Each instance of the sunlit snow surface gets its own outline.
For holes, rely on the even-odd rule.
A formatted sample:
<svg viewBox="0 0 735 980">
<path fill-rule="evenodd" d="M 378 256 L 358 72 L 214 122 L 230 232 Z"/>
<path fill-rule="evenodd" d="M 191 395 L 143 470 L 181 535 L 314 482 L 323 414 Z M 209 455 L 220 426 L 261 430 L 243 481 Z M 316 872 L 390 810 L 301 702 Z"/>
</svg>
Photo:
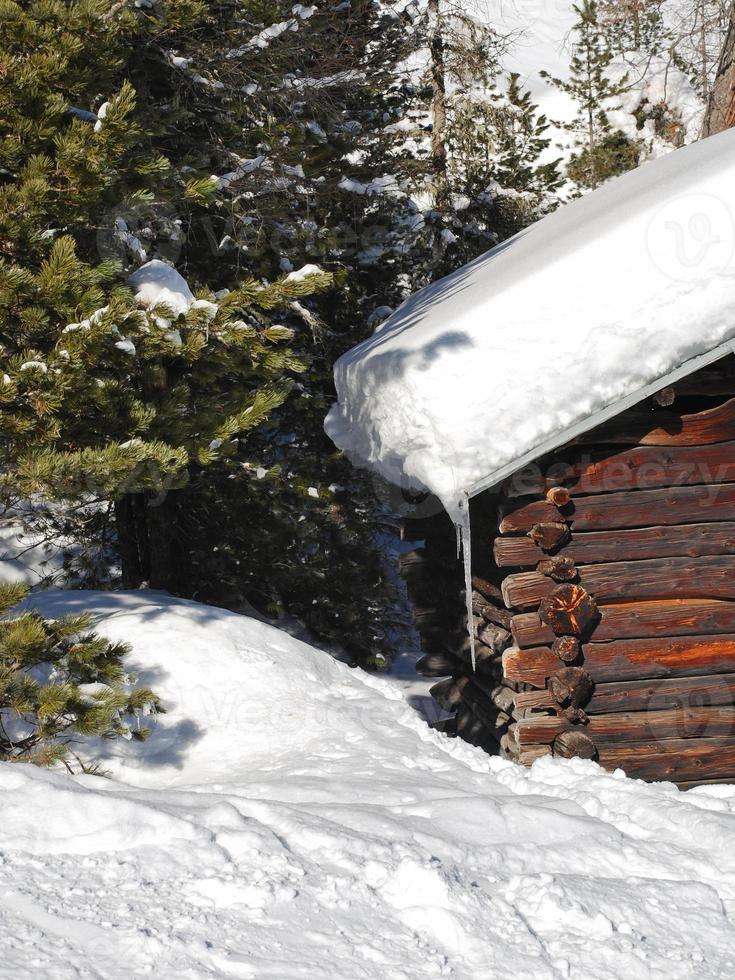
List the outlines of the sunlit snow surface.
<svg viewBox="0 0 735 980">
<path fill-rule="evenodd" d="M 353 459 L 367 463 L 392 481 L 428 487 L 452 510 L 459 498 L 540 446 L 656 380 L 688 360 L 735 337 L 735 135 L 731 130 L 653 161 L 564 207 L 466 266 L 409 298 L 371 337 L 341 357 L 334 370 L 339 399 L 325 422 L 328 433 Z"/>
<path fill-rule="evenodd" d="M 735 907 L 735 788 L 719 787 L 682 794 L 669 785 L 650 786 L 603 772 L 591 762 L 546 761 L 527 771 L 429 731 L 390 679 L 373 679 L 268 626 L 234 614 L 152 593 L 47 593 L 34 599 L 49 616 L 71 608 L 93 608 L 106 635 L 134 642 L 133 663 L 169 707 L 149 744 L 105 747 L 113 778 L 73 777 L 20 765 L 0 764 L 0 976 L 20 980 L 46 978 L 254 978 L 328 980 L 477 980 L 509 975 L 522 980 L 708 977 L 730 980 L 735 973 L 735 932 L 729 919 Z"/>
</svg>

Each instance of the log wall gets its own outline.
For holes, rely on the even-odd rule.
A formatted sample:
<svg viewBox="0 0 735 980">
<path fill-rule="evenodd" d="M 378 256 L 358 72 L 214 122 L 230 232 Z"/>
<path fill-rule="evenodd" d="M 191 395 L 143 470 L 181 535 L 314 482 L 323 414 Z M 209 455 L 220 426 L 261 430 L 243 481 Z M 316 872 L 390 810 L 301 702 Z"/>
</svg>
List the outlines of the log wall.
<svg viewBox="0 0 735 980">
<path fill-rule="evenodd" d="M 582 756 L 647 780 L 667 779 L 686 787 L 711 780 L 735 779 L 735 372 L 728 358 L 642 403 L 511 478 L 503 488 L 473 499 L 473 628 L 478 644 L 477 673 L 472 673 L 463 632 L 460 569 L 452 590 L 446 577 L 448 555 L 454 556 L 453 530 L 446 516 L 423 528 L 426 549 L 415 589 L 435 580 L 445 603 L 453 599 L 453 629 L 435 606 L 431 632 L 421 632 L 428 650 L 421 667 L 439 680 L 431 690 L 438 703 L 454 716 L 439 727 L 527 765 L 543 755 Z"/>
<path fill-rule="evenodd" d="M 474 503 L 472 512 L 473 578 L 473 628 L 476 645 L 476 671 L 472 669 L 467 628 L 461 564 L 457 561 L 455 528 L 443 510 L 428 516 L 403 521 L 403 538 L 414 546 L 401 556 L 401 569 L 414 605 L 414 621 L 422 642 L 423 655 L 416 668 L 423 674 L 438 680 L 430 689 L 437 706 L 452 716 L 434 726 L 449 735 L 460 737 L 495 754 L 501 751 L 501 743 L 512 721 L 513 695 L 522 685 L 505 682 L 503 676 L 503 653 L 512 643 L 511 625 L 512 613 L 504 604 L 500 587 L 504 574 L 494 561 L 487 543 L 497 531 L 497 497 L 486 493 Z"/>
</svg>

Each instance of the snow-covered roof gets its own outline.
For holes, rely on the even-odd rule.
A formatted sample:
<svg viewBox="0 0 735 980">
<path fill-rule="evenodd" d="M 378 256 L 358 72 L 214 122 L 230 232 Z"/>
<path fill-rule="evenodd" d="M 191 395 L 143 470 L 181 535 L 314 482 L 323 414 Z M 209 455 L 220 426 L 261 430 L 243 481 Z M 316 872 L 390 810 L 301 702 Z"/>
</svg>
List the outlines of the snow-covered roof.
<svg viewBox="0 0 735 980">
<path fill-rule="evenodd" d="M 453 513 L 459 501 L 497 483 L 518 468 L 730 350 L 735 333 L 735 131 L 728 131 L 642 166 L 561 209 L 447 277 L 410 297 L 371 337 L 341 357 L 334 368 L 338 397 L 324 424 L 330 437 L 354 459 L 375 469 L 392 481 L 430 488 Z"/>
</svg>

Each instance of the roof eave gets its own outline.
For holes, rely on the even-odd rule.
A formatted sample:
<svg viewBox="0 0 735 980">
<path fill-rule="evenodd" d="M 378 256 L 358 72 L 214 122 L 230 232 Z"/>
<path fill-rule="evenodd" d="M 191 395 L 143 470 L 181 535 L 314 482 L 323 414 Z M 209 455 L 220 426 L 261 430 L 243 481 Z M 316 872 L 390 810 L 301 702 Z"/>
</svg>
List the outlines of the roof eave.
<svg viewBox="0 0 735 980">
<path fill-rule="evenodd" d="M 735 337 L 707 352 L 683 362 L 679 367 L 649 384 L 631 393 L 580 421 L 548 438 L 515 460 L 496 470 L 465 491 L 469 498 L 490 489 L 542 456 L 555 450 L 593 429 L 662 389 L 705 367 L 730 353 L 735 353 Z"/>
</svg>

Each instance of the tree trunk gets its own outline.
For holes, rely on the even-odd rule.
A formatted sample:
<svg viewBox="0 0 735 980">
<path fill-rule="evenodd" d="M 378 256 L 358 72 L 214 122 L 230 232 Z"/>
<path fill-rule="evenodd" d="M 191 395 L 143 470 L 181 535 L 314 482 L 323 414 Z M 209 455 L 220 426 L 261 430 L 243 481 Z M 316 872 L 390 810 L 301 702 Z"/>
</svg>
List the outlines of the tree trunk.
<svg viewBox="0 0 735 980">
<path fill-rule="evenodd" d="M 128 588 L 137 588 L 143 580 L 144 576 L 138 544 L 138 530 L 133 495 L 127 494 L 115 502 L 115 514 L 118 548 L 121 561 L 123 587 Z"/>
<path fill-rule="evenodd" d="M 163 498 L 156 496 L 145 498 L 147 533 L 149 548 L 149 570 L 148 579 L 150 588 L 172 590 L 174 576 L 172 503 L 169 495 Z"/>
<path fill-rule="evenodd" d="M 433 119 L 431 147 L 435 205 L 439 209 L 445 208 L 448 199 L 446 136 L 447 117 L 445 63 L 445 51 L 440 10 L 440 0 L 428 0 L 428 12 L 430 20 L 430 45 Z"/>
<path fill-rule="evenodd" d="M 174 582 L 173 529 L 173 503 L 169 497 L 160 502 L 159 498 L 140 493 L 123 495 L 115 504 L 115 513 L 119 555 L 121 560 L 123 584 L 125 588 L 138 588 L 146 582 L 151 588 L 172 590 Z"/>
<path fill-rule="evenodd" d="M 723 46 L 713 87 L 709 95 L 708 106 L 703 125 L 703 136 L 713 135 L 735 125 L 735 1 L 732 8 L 730 24 Z"/>
</svg>

